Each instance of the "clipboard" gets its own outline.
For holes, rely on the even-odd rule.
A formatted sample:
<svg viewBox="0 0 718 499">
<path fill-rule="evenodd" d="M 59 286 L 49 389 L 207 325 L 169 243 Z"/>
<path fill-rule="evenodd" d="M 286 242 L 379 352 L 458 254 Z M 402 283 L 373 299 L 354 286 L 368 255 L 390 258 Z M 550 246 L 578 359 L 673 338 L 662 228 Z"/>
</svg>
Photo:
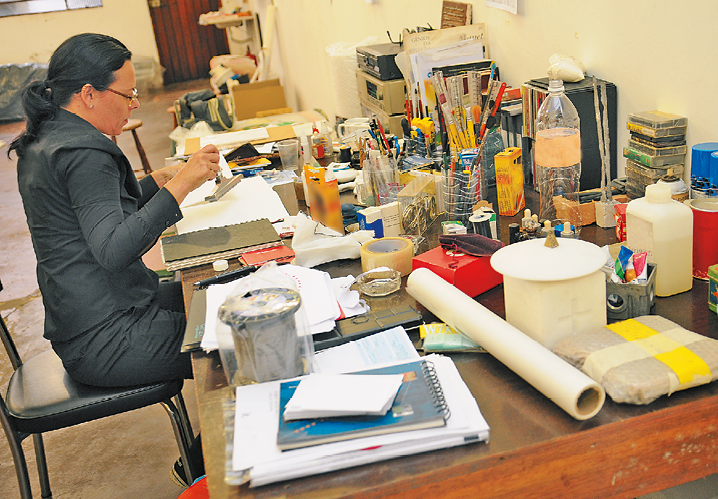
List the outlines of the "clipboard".
<svg viewBox="0 0 718 499">
<path fill-rule="evenodd" d="M 185 353 L 200 350 L 200 345 L 204 335 L 206 310 L 206 289 L 196 289 L 192 295 L 185 333 L 180 352 Z"/>
</svg>

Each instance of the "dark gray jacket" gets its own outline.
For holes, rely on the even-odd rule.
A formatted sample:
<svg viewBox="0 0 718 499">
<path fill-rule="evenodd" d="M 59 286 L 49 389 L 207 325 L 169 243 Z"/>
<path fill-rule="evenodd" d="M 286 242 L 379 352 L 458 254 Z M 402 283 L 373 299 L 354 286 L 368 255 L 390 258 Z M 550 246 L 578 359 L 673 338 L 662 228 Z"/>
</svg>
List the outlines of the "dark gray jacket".
<svg viewBox="0 0 718 499">
<path fill-rule="evenodd" d="M 45 337 L 52 341 L 65 341 L 134 308 L 148 306 L 156 296 L 158 277 L 142 263 L 141 257 L 156 241 L 163 231 L 182 218 L 178 204 L 169 191 L 159 188 L 150 175 L 138 182 L 128 161 L 117 145 L 85 120 L 65 110 L 60 110 L 55 118 L 43 125 L 37 138 L 18 161 L 18 182 L 37 260 L 37 277 L 45 308 Z"/>
</svg>

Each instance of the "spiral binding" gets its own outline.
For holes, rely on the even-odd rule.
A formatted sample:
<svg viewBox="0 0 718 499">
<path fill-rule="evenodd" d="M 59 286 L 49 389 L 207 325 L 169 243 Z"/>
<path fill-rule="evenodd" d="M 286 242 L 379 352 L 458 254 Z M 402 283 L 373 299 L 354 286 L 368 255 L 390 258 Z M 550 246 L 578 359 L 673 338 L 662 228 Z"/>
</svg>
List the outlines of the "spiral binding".
<svg viewBox="0 0 718 499">
<path fill-rule="evenodd" d="M 438 375 L 432 362 L 425 360 L 423 360 L 421 369 L 425 379 L 426 379 L 428 385 L 434 401 L 434 405 L 439 411 L 443 413 L 444 419 L 447 420 L 451 416 L 451 412 L 446 402 L 443 390 Z"/>
</svg>

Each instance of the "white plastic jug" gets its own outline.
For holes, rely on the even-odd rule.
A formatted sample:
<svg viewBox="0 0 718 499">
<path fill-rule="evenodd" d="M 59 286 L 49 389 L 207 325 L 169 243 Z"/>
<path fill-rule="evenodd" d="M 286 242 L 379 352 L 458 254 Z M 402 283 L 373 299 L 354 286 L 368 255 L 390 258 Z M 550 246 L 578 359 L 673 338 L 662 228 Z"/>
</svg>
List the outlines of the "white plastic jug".
<svg viewBox="0 0 718 499">
<path fill-rule="evenodd" d="M 657 264 L 656 273 L 656 295 L 663 297 L 673 295 L 692 289 L 692 281 L 693 213 L 689 207 L 671 198 L 671 186 L 665 184 L 646 185 L 645 197 L 631 200 L 626 208 L 627 242 L 628 247 L 635 252 L 647 252 L 648 262 Z"/>
</svg>

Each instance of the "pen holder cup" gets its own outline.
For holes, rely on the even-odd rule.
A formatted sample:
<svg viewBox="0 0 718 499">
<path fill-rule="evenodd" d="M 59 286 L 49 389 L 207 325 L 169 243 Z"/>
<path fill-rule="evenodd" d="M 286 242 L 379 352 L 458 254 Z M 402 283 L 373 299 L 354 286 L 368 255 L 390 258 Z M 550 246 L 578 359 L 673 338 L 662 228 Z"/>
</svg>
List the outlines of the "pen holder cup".
<svg viewBox="0 0 718 499">
<path fill-rule="evenodd" d="M 444 205 L 448 221 L 461 221 L 465 226 L 469 226 L 469 218 L 473 213 L 473 208 L 479 199 L 476 189 L 471 187 L 468 179 L 469 175 L 457 173 L 454 178 L 444 178 Z"/>
<path fill-rule="evenodd" d="M 252 290 L 242 296 L 230 297 L 219 309 L 218 340 L 220 344 L 220 356 L 230 385 L 235 386 L 296 377 L 307 373 L 311 358 L 307 360 L 306 338 L 299 333 L 295 316 L 300 308 L 301 300 L 297 291 L 286 288 L 267 288 Z M 219 337 L 223 327 L 225 338 L 228 332 L 226 326 L 231 332 L 231 341 L 222 341 Z"/>
</svg>

